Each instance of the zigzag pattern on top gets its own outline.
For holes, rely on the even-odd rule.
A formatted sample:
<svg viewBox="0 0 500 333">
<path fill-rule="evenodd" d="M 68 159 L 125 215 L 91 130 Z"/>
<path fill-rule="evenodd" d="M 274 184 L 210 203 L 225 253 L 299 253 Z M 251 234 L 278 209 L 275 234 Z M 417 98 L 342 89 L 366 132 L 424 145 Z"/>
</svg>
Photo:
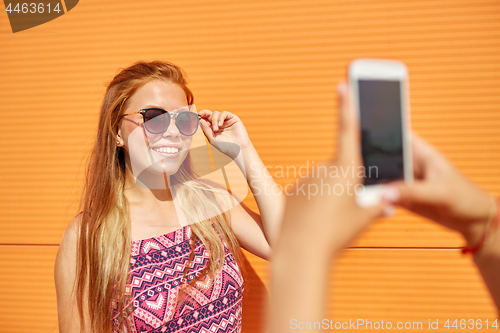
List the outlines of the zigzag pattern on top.
<svg viewBox="0 0 500 333">
<path fill-rule="evenodd" d="M 191 232 L 189 225 L 162 236 L 132 242 L 132 249 L 129 274 L 131 283 L 127 287 L 126 292 L 130 293 L 133 310 L 133 320 L 136 332 L 180 332 L 184 333 L 197 332 L 224 333 L 241 331 L 242 307 L 242 300 L 244 284 L 240 270 L 235 259 L 224 242 L 225 252 L 225 259 L 223 268 L 216 273 L 212 280 L 208 275 L 196 282 L 194 287 L 184 289 L 185 293 L 180 293 L 181 287 L 197 277 L 206 266 L 209 259 L 209 255 L 201 241 L 197 237 L 196 241 L 193 260 L 184 276 L 184 272 L 191 252 L 190 238 Z M 113 301 L 113 332 L 119 332 L 119 326 L 117 304 Z"/>
</svg>

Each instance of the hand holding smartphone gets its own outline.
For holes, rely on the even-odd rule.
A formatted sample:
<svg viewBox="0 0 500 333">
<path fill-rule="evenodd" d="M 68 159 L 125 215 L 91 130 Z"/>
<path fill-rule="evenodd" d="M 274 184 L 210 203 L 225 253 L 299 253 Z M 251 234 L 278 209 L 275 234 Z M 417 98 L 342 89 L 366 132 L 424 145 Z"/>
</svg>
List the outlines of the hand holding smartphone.
<svg viewBox="0 0 500 333">
<path fill-rule="evenodd" d="M 357 59 L 349 64 L 349 84 L 352 95 L 353 106 L 357 113 L 360 123 L 362 156 L 364 164 L 364 191 L 356 196 L 357 205 L 365 207 L 381 202 L 382 184 L 397 180 L 413 182 L 413 169 L 410 138 L 408 71 L 403 62 L 391 60 L 367 59 Z"/>
</svg>

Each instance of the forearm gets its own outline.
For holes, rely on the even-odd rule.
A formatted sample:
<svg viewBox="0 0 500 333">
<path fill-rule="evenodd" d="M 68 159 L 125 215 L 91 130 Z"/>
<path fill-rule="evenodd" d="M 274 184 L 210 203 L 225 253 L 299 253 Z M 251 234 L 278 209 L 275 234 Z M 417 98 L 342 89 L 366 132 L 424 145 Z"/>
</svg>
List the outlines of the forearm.
<svg viewBox="0 0 500 333">
<path fill-rule="evenodd" d="M 489 238 L 482 249 L 473 255 L 474 262 L 479 270 L 497 308 L 497 311 L 500 317 L 500 228 L 497 228 L 489 237 Z"/>
<path fill-rule="evenodd" d="M 289 246 L 280 246 L 273 258 L 272 274 L 271 303 L 269 318 L 270 333 L 292 332 L 298 327 L 299 323 L 313 322 L 321 322 L 325 317 L 325 311 L 330 263 L 329 257 L 321 253 L 306 250 L 293 244 Z"/>
<path fill-rule="evenodd" d="M 242 154 L 245 174 L 247 181 L 258 206 L 266 239 L 271 247 L 275 244 L 279 233 L 283 217 L 286 200 L 280 186 L 276 183 L 263 163 L 253 145 L 242 150 Z"/>
<path fill-rule="evenodd" d="M 480 210 L 484 212 L 477 215 L 481 217 L 477 221 L 469 224 L 465 229 L 461 231 L 467 245 L 466 251 L 472 253 L 473 260 L 479 271 L 490 293 L 500 316 L 500 228 L 498 224 L 500 206 L 498 206 L 498 200 L 484 193 L 484 198 L 476 204 L 477 207 L 480 203 L 490 201 L 492 205 L 487 205 Z"/>
</svg>

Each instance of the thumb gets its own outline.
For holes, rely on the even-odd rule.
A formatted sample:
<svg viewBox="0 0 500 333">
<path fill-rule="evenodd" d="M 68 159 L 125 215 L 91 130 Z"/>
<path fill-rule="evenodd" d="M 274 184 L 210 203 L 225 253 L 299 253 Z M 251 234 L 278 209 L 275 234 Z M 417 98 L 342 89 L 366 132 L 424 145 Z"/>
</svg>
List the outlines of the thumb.
<svg viewBox="0 0 500 333">
<path fill-rule="evenodd" d="M 377 218 L 391 216 L 394 214 L 394 207 L 389 204 L 385 202 L 375 205 L 364 208 L 359 208 L 358 213 L 355 220 L 356 227 L 356 236 L 365 230 L 370 223 Z"/>
<path fill-rule="evenodd" d="M 394 207 L 390 204 L 386 202 L 364 208 L 363 207 L 362 213 L 364 218 L 370 220 L 370 221 L 377 218 L 384 217 L 392 216 L 394 213 Z"/>
<path fill-rule="evenodd" d="M 200 120 L 200 126 L 205 135 L 208 139 L 213 140 L 213 134 L 212 129 L 209 122 L 206 119 L 202 118 Z"/>
<path fill-rule="evenodd" d="M 415 182 L 410 184 L 406 184 L 402 182 L 398 182 L 385 186 L 382 195 L 383 199 L 391 203 L 400 205 L 404 207 L 409 208 L 419 205 L 440 205 L 445 197 L 444 187 L 424 182 Z"/>
</svg>

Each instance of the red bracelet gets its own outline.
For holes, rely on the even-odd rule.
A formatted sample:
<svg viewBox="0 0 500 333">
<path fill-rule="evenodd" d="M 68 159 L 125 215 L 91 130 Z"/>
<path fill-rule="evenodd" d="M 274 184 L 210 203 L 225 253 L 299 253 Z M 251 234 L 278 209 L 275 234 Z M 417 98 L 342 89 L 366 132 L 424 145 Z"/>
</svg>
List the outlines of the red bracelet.
<svg viewBox="0 0 500 333">
<path fill-rule="evenodd" d="M 499 202 L 492 197 L 492 204 L 493 213 L 490 212 L 485 232 L 484 233 L 476 244 L 470 247 L 464 247 L 461 253 L 466 254 L 470 253 L 473 254 L 479 251 L 484 245 L 487 237 L 489 233 L 495 231 L 498 226 L 500 218 L 500 211 Z"/>
</svg>

